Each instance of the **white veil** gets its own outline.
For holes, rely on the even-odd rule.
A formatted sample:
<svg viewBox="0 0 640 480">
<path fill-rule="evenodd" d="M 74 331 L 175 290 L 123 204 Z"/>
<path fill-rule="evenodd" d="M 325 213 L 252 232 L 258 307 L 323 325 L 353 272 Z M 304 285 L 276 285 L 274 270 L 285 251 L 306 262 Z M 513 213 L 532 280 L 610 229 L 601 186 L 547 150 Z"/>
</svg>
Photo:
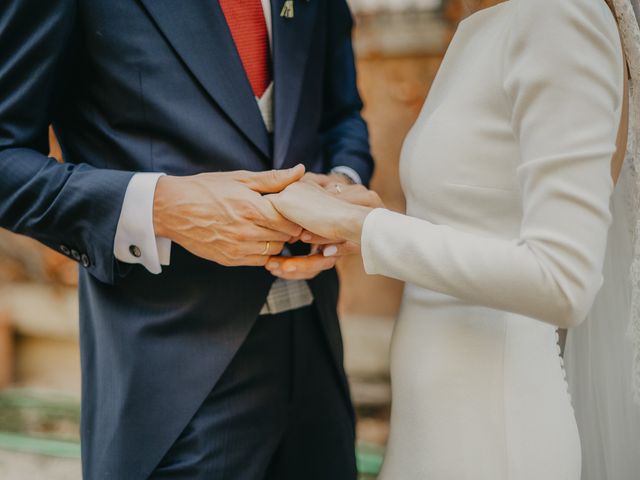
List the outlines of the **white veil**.
<svg viewBox="0 0 640 480">
<path fill-rule="evenodd" d="M 640 480 L 640 28 L 637 20 L 640 16 L 639 0 L 613 0 L 619 24 L 630 75 L 629 137 L 626 160 L 612 199 L 611 207 L 614 221 L 610 232 L 604 268 L 604 285 L 587 320 L 579 327 L 569 332 L 565 353 L 565 365 L 581 437 L 583 453 L 583 480 Z"/>
</svg>

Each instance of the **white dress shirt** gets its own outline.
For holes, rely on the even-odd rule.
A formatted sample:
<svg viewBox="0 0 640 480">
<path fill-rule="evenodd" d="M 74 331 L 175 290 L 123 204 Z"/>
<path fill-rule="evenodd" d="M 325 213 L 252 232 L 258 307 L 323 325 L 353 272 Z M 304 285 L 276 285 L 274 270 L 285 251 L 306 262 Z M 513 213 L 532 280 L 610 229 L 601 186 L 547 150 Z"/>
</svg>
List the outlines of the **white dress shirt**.
<svg viewBox="0 0 640 480">
<path fill-rule="evenodd" d="M 131 264 L 142 264 L 150 273 L 159 274 L 162 270 L 162 266 L 170 265 L 171 240 L 156 236 L 153 226 L 153 203 L 156 185 L 159 179 L 164 173 L 138 173 L 133 176 L 126 191 L 114 241 L 114 256 L 120 261 Z M 261 98 L 256 98 L 266 127 L 269 132 L 273 133 L 273 83 L 272 81 Z M 270 46 L 272 46 L 272 24 L 270 0 L 262 0 L 262 4 L 269 38 Z M 331 171 L 342 174 L 357 183 L 362 183 L 358 173 L 349 167 L 343 166 L 338 166 Z"/>
</svg>

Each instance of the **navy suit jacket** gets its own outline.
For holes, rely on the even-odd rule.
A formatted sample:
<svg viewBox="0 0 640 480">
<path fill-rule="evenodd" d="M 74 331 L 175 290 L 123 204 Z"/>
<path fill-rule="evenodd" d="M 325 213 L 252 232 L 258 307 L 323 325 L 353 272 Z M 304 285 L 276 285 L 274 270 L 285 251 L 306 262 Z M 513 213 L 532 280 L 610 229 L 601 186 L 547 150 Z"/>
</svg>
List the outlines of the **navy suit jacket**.
<svg viewBox="0 0 640 480">
<path fill-rule="evenodd" d="M 197 258 L 174 244 L 171 265 L 156 277 L 139 266 L 123 265 L 114 258 L 113 241 L 124 195 L 132 174 L 142 171 L 159 171 L 174 175 L 243 169 L 257 171 L 304 163 L 309 171 L 326 172 L 338 165 L 350 166 L 368 183 L 372 170 L 366 127 L 360 113 L 351 40 L 352 19 L 344 0 L 295 0 L 295 18 L 279 17 L 284 0 L 273 0 L 273 74 L 275 83 L 274 136 L 268 135 L 219 4 L 211 0 L 3 0 L 0 10 L 0 227 L 32 237 L 80 262 L 81 343 L 83 378 L 82 443 L 85 478 L 98 479 L 146 479 L 211 390 L 257 318 L 274 278 L 262 268 L 228 268 Z M 341 372 L 342 346 L 336 312 L 338 286 L 336 273 L 330 270 L 310 282 L 330 348 Z M 64 165 L 48 157 L 47 127 L 53 124 L 65 157 Z"/>
</svg>

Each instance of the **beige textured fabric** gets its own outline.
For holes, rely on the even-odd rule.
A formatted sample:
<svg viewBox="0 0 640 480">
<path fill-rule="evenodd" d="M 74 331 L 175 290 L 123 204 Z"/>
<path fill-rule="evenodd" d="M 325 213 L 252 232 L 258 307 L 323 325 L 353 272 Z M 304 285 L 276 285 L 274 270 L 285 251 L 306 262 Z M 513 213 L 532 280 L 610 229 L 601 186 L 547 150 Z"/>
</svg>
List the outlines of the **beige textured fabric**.
<svg viewBox="0 0 640 480">
<path fill-rule="evenodd" d="M 274 283 L 269 293 L 267 300 L 260 313 L 262 315 L 282 313 L 304 307 L 312 304 L 314 298 L 306 281 L 294 281 L 278 279 Z"/>
</svg>

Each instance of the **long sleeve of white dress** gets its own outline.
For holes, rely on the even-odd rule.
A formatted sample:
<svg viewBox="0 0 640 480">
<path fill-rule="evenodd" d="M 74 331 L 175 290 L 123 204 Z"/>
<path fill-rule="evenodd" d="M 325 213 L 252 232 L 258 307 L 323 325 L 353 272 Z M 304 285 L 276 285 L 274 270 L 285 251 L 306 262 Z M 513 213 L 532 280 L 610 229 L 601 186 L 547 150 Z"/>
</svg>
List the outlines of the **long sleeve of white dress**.
<svg viewBox="0 0 640 480">
<path fill-rule="evenodd" d="M 623 83 L 623 62 L 620 43 L 612 18 L 603 15 L 603 10 L 591 0 L 540 0 L 514 2 L 513 20 L 505 49 L 502 76 L 505 102 L 509 105 L 513 133 L 520 146 L 520 158 L 515 158 L 523 214 L 519 236 L 511 240 L 471 233 L 381 209 L 373 210 L 366 219 L 362 235 L 362 253 L 367 272 L 396 278 L 470 303 L 524 315 L 560 326 L 572 326 L 584 320 L 602 283 L 602 265 L 611 218 L 609 204 L 613 188 L 611 165 L 620 118 Z"/>
</svg>

